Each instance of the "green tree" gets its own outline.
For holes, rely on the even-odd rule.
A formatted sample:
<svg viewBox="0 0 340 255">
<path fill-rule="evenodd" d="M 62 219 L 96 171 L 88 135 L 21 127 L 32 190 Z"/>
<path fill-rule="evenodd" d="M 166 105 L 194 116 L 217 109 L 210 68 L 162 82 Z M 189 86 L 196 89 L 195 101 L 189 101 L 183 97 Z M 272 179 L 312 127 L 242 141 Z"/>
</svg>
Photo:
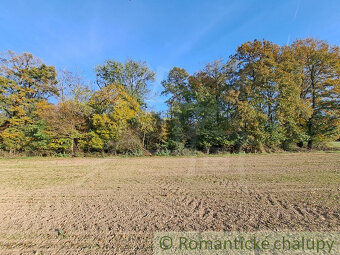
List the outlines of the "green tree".
<svg viewBox="0 0 340 255">
<path fill-rule="evenodd" d="M 99 87 L 107 86 L 113 84 L 119 84 L 124 86 L 126 90 L 131 96 L 136 97 L 140 105 L 145 105 L 145 100 L 149 91 L 148 87 L 150 83 L 155 81 L 155 72 L 151 71 L 145 62 L 129 60 L 124 63 L 119 62 L 111 60 L 106 60 L 103 65 L 99 65 L 95 68 L 97 79 L 97 83 Z"/>
<path fill-rule="evenodd" d="M 190 146 L 195 146 L 197 142 L 193 138 L 195 133 L 194 132 L 194 127 L 195 125 L 193 117 L 193 112 L 194 100 L 189 82 L 189 75 L 185 69 L 174 67 L 169 73 L 167 79 L 162 81 L 162 85 L 165 90 L 161 93 L 169 97 L 166 102 L 169 107 L 168 115 L 169 115 L 168 123 L 169 137 L 168 135 L 169 141 L 170 149 L 177 149 L 186 144 Z"/>
<path fill-rule="evenodd" d="M 214 61 L 214 62 L 207 64 L 203 70 L 190 77 L 189 79 L 195 104 L 194 111 L 194 118 L 196 122 L 196 126 L 195 131 L 198 148 L 203 149 L 209 153 L 211 146 L 217 149 L 221 149 L 227 145 L 227 135 L 226 131 L 227 121 L 227 110 L 226 103 L 224 99 L 228 91 L 227 79 L 228 75 L 228 65 L 222 61 Z"/>
</svg>

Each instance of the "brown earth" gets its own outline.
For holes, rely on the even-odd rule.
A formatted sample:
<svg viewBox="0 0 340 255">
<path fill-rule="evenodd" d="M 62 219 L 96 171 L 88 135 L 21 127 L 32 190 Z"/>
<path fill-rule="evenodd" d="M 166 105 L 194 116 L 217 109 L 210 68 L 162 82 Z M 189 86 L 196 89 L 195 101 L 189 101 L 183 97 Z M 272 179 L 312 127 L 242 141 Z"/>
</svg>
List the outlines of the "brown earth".
<svg viewBox="0 0 340 255">
<path fill-rule="evenodd" d="M 317 231 L 340 230 L 340 153 L 308 153 L 290 154 L 278 154 L 201 157 L 159 157 L 151 158 L 61 159 L 41 158 L 0 160 L 0 254 L 152 254 L 152 243 L 153 233 L 159 231 L 223 231 L 240 230 L 244 231 L 271 230 Z"/>
</svg>

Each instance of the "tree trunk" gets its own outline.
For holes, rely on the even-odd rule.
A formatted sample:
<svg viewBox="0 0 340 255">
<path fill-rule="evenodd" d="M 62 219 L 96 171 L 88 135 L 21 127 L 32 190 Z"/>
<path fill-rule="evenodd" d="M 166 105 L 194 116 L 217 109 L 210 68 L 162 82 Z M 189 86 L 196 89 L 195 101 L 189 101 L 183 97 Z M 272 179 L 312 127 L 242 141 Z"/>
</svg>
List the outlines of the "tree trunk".
<svg viewBox="0 0 340 255">
<path fill-rule="evenodd" d="M 312 149 L 313 145 L 313 138 L 310 138 L 308 141 L 308 149 Z"/>
<path fill-rule="evenodd" d="M 315 87 L 314 70 L 315 70 L 313 65 L 311 71 L 311 79 L 312 105 L 313 112 L 312 115 L 308 121 L 308 134 L 310 137 L 307 145 L 308 149 L 312 149 L 313 145 L 313 138 L 314 134 L 313 127 L 313 123 L 314 115 L 316 107 L 316 103 L 315 99 L 316 99 Z"/>
<path fill-rule="evenodd" d="M 71 141 L 72 141 L 71 144 L 71 156 L 75 155 L 74 154 L 74 138 L 72 138 Z"/>
<path fill-rule="evenodd" d="M 143 148 L 145 148 L 145 139 L 146 135 L 144 131 L 142 141 Z"/>
</svg>

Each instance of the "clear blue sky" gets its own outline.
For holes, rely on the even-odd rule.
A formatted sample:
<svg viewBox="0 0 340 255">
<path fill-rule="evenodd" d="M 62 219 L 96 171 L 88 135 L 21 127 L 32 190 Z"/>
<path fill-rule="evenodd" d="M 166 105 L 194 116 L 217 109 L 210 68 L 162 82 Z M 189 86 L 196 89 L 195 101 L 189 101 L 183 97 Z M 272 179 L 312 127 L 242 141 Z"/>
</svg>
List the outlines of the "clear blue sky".
<svg viewBox="0 0 340 255">
<path fill-rule="evenodd" d="M 261 1 L 249 0 L 230 1 L 226 0 L 94 0 L 0 0 L 0 51 L 13 50 L 19 53 L 30 52 L 44 60 L 48 64 L 78 72 L 90 81 L 94 79 L 93 67 L 107 59 L 124 61 L 128 58 L 147 61 L 150 67 L 157 72 L 157 82 L 151 87 L 153 94 L 161 91 L 160 82 L 171 68 L 175 66 L 184 67 L 190 72 L 198 71 L 206 63 L 215 59 L 226 58 L 235 51 L 236 47 L 242 43 L 257 38 L 270 40 L 281 45 L 287 44 L 298 38 L 313 37 L 325 40 L 332 44 L 340 45 L 340 1 L 336 0 L 265 0 Z M 151 108 L 157 110 L 165 110 L 164 98 L 154 95 L 148 103 Z"/>
</svg>

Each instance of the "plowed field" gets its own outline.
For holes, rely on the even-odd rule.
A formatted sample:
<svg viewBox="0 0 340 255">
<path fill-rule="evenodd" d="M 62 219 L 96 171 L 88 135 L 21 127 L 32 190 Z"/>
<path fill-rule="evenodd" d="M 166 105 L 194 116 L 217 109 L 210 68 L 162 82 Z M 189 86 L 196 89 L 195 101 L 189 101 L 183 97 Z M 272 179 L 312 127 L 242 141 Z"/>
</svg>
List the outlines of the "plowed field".
<svg viewBox="0 0 340 255">
<path fill-rule="evenodd" d="M 57 159 L 53 158 L 12 159 L 0 160 L 0 254 L 152 254 L 152 239 L 154 231 L 223 231 L 286 230 L 303 231 L 340 230 L 340 153 L 289 153 L 283 154 L 195 157 L 114 158 L 95 159 L 91 158 Z"/>
</svg>

